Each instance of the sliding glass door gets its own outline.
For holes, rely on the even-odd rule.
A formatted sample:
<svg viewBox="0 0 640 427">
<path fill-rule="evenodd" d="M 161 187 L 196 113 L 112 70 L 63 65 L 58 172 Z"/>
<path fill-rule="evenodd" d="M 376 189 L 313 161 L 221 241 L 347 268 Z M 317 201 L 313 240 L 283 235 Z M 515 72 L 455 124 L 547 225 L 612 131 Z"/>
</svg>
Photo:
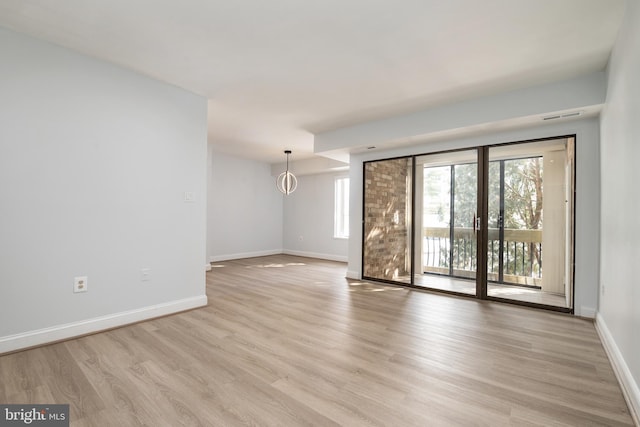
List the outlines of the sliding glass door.
<svg viewBox="0 0 640 427">
<path fill-rule="evenodd" d="M 476 150 L 466 150 L 460 152 L 420 156 L 416 158 L 416 202 L 417 213 L 415 244 L 417 269 L 414 276 L 414 285 L 430 288 L 476 295 L 477 252 L 477 235 L 476 231 L 478 171 Z"/>
<path fill-rule="evenodd" d="M 489 148 L 489 212 L 488 219 L 489 235 L 487 243 L 488 260 L 487 271 L 488 282 L 487 293 L 489 297 L 567 308 L 572 308 L 572 272 L 570 259 L 573 255 L 573 138 L 565 138 L 536 142 Z"/>
<path fill-rule="evenodd" d="M 574 180 L 573 137 L 525 143 L 520 143 L 370 162 L 364 164 L 363 278 L 378 280 L 489 299 L 507 300 L 527 305 L 552 307 L 571 312 L 573 296 L 573 193 Z"/>
</svg>

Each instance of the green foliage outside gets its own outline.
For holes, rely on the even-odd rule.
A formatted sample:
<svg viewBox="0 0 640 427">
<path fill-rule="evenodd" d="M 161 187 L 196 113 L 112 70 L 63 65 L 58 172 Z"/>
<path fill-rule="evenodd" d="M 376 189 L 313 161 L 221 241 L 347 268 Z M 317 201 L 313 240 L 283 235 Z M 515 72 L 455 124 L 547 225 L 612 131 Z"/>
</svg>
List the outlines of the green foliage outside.
<svg viewBox="0 0 640 427">
<path fill-rule="evenodd" d="M 477 208 L 477 164 L 462 164 L 462 165 L 434 167 L 425 168 L 424 180 L 425 196 L 425 227 L 448 227 L 451 222 L 451 208 L 450 199 L 451 180 L 454 179 L 454 213 L 453 222 L 455 229 L 471 229 Z M 518 230 L 538 230 L 542 227 L 543 177 L 543 163 L 541 157 L 504 160 L 504 228 Z M 505 242 L 503 243 L 504 253 L 504 273 L 513 275 L 539 277 L 541 273 L 541 245 L 537 242 Z M 500 199 L 500 161 L 491 161 L 489 167 L 489 228 L 499 229 Z M 476 247 L 473 239 L 467 233 L 461 238 L 456 238 L 453 244 L 453 267 L 457 270 L 475 270 Z M 489 242 L 489 273 L 497 273 L 497 264 L 499 241 Z M 449 244 L 439 244 L 440 259 L 432 266 L 449 268 Z"/>
</svg>

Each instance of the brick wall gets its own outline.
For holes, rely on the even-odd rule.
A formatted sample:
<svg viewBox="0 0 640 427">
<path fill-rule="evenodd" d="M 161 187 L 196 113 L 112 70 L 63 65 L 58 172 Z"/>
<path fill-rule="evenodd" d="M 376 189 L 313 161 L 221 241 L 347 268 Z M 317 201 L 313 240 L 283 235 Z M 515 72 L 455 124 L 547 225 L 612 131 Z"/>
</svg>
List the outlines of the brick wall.
<svg viewBox="0 0 640 427">
<path fill-rule="evenodd" d="M 366 163 L 364 175 L 365 188 L 364 208 L 364 268 L 363 275 L 368 277 L 393 280 L 411 274 L 407 270 L 410 251 L 408 236 L 410 231 L 407 221 L 407 211 L 410 198 L 410 172 L 411 158 L 404 158 Z"/>
</svg>

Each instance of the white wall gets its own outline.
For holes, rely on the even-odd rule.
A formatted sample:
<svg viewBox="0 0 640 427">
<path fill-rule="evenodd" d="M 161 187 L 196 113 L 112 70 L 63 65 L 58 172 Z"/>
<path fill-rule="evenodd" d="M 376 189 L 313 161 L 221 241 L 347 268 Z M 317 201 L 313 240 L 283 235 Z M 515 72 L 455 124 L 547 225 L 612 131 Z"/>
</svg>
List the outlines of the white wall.
<svg viewBox="0 0 640 427">
<path fill-rule="evenodd" d="M 283 230 L 282 226 L 283 210 L 283 195 L 276 189 L 275 178 L 271 176 L 271 164 L 244 159 L 215 151 L 210 144 L 208 154 L 209 176 L 207 187 L 208 200 L 207 227 L 207 251 L 209 261 L 215 261 L 283 253 Z"/>
<path fill-rule="evenodd" d="M 336 174 L 332 173 L 298 176 L 298 189 L 284 199 L 284 253 L 341 261 L 347 261 L 347 252 L 348 240 L 334 238 L 334 184 L 336 177 L 345 177 L 349 175 L 345 172 Z"/>
<path fill-rule="evenodd" d="M 440 141 L 422 145 L 383 151 L 372 151 L 351 156 L 350 167 L 350 234 L 348 253 L 348 277 L 357 279 L 361 277 L 362 207 L 362 165 L 363 161 L 416 154 L 425 154 L 440 151 L 455 149 L 568 135 L 576 134 L 576 217 L 575 221 L 576 235 L 575 314 L 587 317 L 595 317 L 598 300 L 599 240 L 599 125 L 597 118 L 568 121 L 548 125 L 453 140 Z"/>
<path fill-rule="evenodd" d="M 0 28 L 0 95 L 0 353 L 161 314 L 206 304 L 204 269 L 205 260 L 206 99 L 121 68 Z M 88 275 L 88 293 L 72 293 L 74 276 Z M 195 192 L 196 202 L 183 202 L 184 191 Z M 141 268 L 149 268 L 151 281 L 141 282 Z"/>
<path fill-rule="evenodd" d="M 640 75 L 640 2 L 628 1 L 624 21 L 609 64 L 607 101 L 601 118 L 601 159 L 602 181 L 601 228 L 601 263 L 600 280 L 601 292 L 598 319 L 599 328 L 628 395 L 632 396 L 637 416 L 640 411 L 640 393 L 638 385 L 640 381 L 640 281 L 638 271 L 638 263 L 640 259 L 640 192 L 638 188 L 640 181 Z"/>
<path fill-rule="evenodd" d="M 413 140 L 418 136 L 445 135 L 452 130 L 461 129 L 483 129 L 509 120 L 533 117 L 536 121 L 543 115 L 562 110 L 583 110 L 603 104 L 606 94 L 606 77 L 604 72 L 596 72 L 566 80 L 545 84 L 432 108 L 408 114 L 368 122 L 315 135 L 314 142 L 314 153 L 319 154 L 327 154 L 349 148 L 389 145 L 391 141 Z"/>
</svg>

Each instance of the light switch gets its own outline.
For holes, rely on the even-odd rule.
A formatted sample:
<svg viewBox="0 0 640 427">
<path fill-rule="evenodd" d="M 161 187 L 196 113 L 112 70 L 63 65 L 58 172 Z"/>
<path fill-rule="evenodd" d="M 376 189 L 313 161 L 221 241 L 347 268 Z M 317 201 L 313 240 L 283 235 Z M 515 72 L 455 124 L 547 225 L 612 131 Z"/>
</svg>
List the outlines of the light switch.
<svg viewBox="0 0 640 427">
<path fill-rule="evenodd" d="M 184 192 L 184 202 L 195 202 L 195 193 L 193 192 Z"/>
</svg>

